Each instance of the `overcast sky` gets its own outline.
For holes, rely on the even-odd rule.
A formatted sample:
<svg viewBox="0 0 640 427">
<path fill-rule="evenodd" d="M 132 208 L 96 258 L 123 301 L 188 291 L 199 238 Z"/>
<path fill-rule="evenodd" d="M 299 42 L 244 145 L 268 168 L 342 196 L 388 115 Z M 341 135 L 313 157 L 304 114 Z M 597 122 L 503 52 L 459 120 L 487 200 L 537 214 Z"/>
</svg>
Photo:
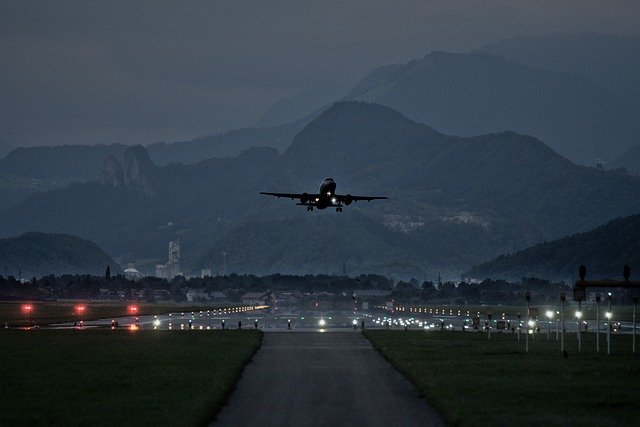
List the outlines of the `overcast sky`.
<svg viewBox="0 0 640 427">
<path fill-rule="evenodd" d="M 500 0 L 436 1 L 327 0 L 171 2 L 11 1 L 0 0 L 0 139 L 15 145 L 112 142 L 143 143 L 184 139 L 254 123 L 272 102 L 314 85 L 345 89 L 376 66 L 407 61 L 435 50 L 465 51 L 511 36 L 583 31 L 620 34 L 639 34 L 640 2 L 607 0 L 551 1 Z"/>
</svg>

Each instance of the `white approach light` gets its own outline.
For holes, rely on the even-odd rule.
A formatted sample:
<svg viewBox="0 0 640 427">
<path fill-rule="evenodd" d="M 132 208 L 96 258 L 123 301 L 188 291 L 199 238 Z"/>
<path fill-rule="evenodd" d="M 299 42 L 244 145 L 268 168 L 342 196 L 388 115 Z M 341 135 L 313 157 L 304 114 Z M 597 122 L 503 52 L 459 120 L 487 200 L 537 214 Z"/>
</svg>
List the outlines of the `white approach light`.
<svg viewBox="0 0 640 427">
<path fill-rule="evenodd" d="M 583 313 L 580 311 L 576 311 L 575 315 L 578 319 L 582 318 Z"/>
<path fill-rule="evenodd" d="M 352 325 L 357 325 L 357 319 L 354 319 L 352 323 L 354 324 Z"/>
<path fill-rule="evenodd" d="M 528 323 L 529 326 L 532 327 L 535 325 L 535 321 L 531 320 L 529 320 Z"/>
<path fill-rule="evenodd" d="M 550 319 L 552 319 L 554 315 L 554 312 L 550 310 L 549 309 L 546 313 L 546 316 Z"/>
<path fill-rule="evenodd" d="M 337 200 L 335 197 L 331 199 L 332 203 L 334 203 L 334 205 L 337 201 Z"/>
<path fill-rule="evenodd" d="M 606 312 L 605 316 L 606 316 L 607 319 L 611 319 L 612 317 L 612 313 L 610 312 Z"/>
<path fill-rule="evenodd" d="M 324 319 L 320 319 L 319 322 L 319 326 L 323 327 L 324 325 L 325 327 L 326 323 Z"/>
</svg>

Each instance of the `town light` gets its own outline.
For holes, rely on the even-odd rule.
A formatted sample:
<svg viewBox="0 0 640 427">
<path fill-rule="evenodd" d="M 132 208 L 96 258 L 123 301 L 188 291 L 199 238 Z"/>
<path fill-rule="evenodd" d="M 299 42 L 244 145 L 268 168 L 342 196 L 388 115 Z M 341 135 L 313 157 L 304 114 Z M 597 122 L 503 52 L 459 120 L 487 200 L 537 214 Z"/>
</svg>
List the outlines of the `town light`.
<svg viewBox="0 0 640 427">
<path fill-rule="evenodd" d="M 324 319 L 320 319 L 319 322 L 319 326 L 323 327 L 324 326 L 326 325 L 326 321 Z"/>
<path fill-rule="evenodd" d="M 546 311 L 546 316 L 550 319 L 552 319 L 554 315 L 554 312 L 550 310 Z"/>
<path fill-rule="evenodd" d="M 606 311 L 605 316 L 607 319 L 611 319 L 612 317 L 612 312 L 607 312 Z"/>
<path fill-rule="evenodd" d="M 576 311 L 575 315 L 578 319 L 582 318 L 583 313 L 580 311 Z"/>
</svg>

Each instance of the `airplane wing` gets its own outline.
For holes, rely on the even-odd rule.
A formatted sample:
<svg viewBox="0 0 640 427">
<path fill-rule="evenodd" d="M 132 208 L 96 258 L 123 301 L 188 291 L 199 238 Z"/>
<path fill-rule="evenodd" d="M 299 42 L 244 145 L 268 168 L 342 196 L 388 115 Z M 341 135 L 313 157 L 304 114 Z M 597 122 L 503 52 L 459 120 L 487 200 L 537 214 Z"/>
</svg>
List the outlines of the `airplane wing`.
<svg viewBox="0 0 640 427">
<path fill-rule="evenodd" d="M 299 199 L 303 197 L 303 194 L 293 193 L 287 193 L 267 192 L 260 192 L 260 194 L 274 196 L 280 198 L 280 197 L 294 199 Z M 307 193 L 306 197 L 315 196 L 313 195 L 308 195 Z"/>
<path fill-rule="evenodd" d="M 338 202 L 348 204 L 352 202 L 361 201 L 384 200 L 389 198 L 385 196 L 362 196 L 352 195 L 346 194 L 348 195 L 334 195 Z"/>
</svg>

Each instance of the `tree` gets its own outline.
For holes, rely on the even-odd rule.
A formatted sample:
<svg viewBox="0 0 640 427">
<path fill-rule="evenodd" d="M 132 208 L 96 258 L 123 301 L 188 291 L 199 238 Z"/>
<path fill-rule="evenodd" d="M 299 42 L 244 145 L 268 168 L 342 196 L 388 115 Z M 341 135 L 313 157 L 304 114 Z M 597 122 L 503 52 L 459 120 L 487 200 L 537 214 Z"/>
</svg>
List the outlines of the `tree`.
<svg viewBox="0 0 640 427">
<path fill-rule="evenodd" d="M 107 265 L 107 267 L 105 273 L 105 279 L 108 281 L 110 281 L 111 278 L 110 265 Z"/>
</svg>

